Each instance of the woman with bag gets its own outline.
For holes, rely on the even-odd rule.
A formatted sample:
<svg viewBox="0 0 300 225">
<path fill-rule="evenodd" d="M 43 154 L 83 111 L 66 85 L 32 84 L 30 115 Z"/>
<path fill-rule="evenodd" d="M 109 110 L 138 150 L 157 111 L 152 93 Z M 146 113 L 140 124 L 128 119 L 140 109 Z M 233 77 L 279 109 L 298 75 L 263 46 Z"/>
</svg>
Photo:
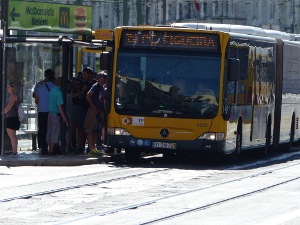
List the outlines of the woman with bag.
<svg viewBox="0 0 300 225">
<path fill-rule="evenodd" d="M 12 148 L 12 152 L 11 157 L 18 157 L 17 150 L 18 140 L 16 134 L 16 130 L 19 130 L 20 126 L 20 122 L 18 116 L 18 111 L 19 101 L 18 97 L 16 93 L 16 86 L 14 82 L 10 81 L 7 85 L 7 90 L 9 94 L 4 112 L 5 120 L 6 124 L 6 128 L 8 135 L 10 138 Z"/>
</svg>

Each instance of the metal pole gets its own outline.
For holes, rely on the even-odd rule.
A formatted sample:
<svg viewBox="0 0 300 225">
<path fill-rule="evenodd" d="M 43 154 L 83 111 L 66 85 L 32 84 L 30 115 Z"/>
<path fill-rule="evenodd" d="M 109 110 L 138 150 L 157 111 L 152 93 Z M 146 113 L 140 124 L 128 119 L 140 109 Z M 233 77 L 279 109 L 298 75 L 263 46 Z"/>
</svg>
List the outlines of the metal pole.
<svg viewBox="0 0 300 225">
<path fill-rule="evenodd" d="M 136 2 L 137 16 L 137 25 L 141 25 L 142 23 L 142 5 L 141 0 L 137 0 Z"/>
<path fill-rule="evenodd" d="M 127 0 L 123 0 L 123 26 L 127 26 L 128 24 L 128 7 Z"/>
<path fill-rule="evenodd" d="M 8 0 L 2 0 L 1 3 L 1 29 L 3 30 L 2 43 L 1 54 L 2 58 L 0 67 L 2 71 L 1 81 L 2 83 L 1 104 L 1 112 L 3 112 L 5 106 L 6 100 L 5 102 L 6 90 L 6 46 L 7 26 L 7 18 L 8 4 Z M 4 117 L 3 115 L 1 118 L 1 130 L 0 128 L 1 134 L 0 132 L 1 140 L 1 155 L 4 155 L 5 151 L 5 142 L 4 144 L 5 136 Z"/>
<path fill-rule="evenodd" d="M 1 22 L 3 31 L 2 42 L 2 63 L 1 61 L 2 67 L 2 84 L 1 107 L 1 112 L 3 112 L 5 107 L 6 100 L 5 95 L 6 97 L 6 72 L 5 74 L 6 66 L 6 27 L 6 20 L 5 22 L 2 18 Z M 1 155 L 4 155 L 5 151 L 5 140 L 5 129 L 4 124 L 5 124 L 4 120 L 4 116 L 2 116 L 1 119 Z"/>
<path fill-rule="evenodd" d="M 77 77 L 78 72 L 83 70 L 81 69 L 82 65 L 82 53 L 78 51 L 82 51 L 77 47 L 75 47 L 76 51 L 75 51 L 73 56 L 75 60 L 76 65 L 75 70 L 75 74 Z M 82 5 L 82 0 L 76 0 L 76 5 Z M 75 33 L 73 37 L 76 39 L 78 39 L 80 35 L 75 35 Z"/>
<path fill-rule="evenodd" d="M 162 24 L 166 25 L 166 6 L 167 8 L 166 4 L 166 0 L 162 0 L 162 4 L 163 12 Z"/>
<path fill-rule="evenodd" d="M 70 71 L 69 70 L 70 60 L 71 62 L 70 55 L 70 45 L 68 44 L 63 44 L 63 57 L 62 76 L 62 84 L 63 102 L 64 102 L 63 107 L 65 114 L 66 112 L 66 103 L 67 105 L 66 98 L 66 85 L 69 75 Z M 63 122 L 61 125 L 61 148 L 62 154 L 65 154 L 66 152 L 66 148 L 65 150 L 66 144 L 66 134 L 67 128 L 65 124 Z"/>
</svg>

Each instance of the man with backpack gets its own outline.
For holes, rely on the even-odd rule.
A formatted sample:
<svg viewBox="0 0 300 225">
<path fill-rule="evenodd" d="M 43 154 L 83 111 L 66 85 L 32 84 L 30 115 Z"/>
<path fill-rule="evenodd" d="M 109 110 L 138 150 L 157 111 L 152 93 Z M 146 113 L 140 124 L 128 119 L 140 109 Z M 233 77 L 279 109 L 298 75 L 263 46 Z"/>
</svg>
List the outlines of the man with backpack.
<svg viewBox="0 0 300 225">
<path fill-rule="evenodd" d="M 45 73 L 45 78 L 44 83 L 39 85 L 35 90 L 34 94 L 35 98 L 35 103 L 37 104 L 38 116 L 38 146 L 40 150 L 41 148 L 41 154 L 47 154 L 48 152 L 48 145 L 46 141 L 47 128 L 49 109 L 48 103 L 49 101 L 49 94 L 51 89 L 55 87 L 55 80 L 54 73 L 52 70 L 48 69 Z"/>
</svg>

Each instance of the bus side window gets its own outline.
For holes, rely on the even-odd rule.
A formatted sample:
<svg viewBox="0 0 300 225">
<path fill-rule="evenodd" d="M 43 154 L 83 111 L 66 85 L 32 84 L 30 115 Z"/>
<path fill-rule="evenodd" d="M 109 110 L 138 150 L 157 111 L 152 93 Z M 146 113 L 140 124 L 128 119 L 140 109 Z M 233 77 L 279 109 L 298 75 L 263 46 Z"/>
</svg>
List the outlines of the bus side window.
<svg viewBox="0 0 300 225">
<path fill-rule="evenodd" d="M 240 60 L 238 59 L 230 58 L 228 62 L 228 81 L 238 81 L 240 78 Z"/>
</svg>

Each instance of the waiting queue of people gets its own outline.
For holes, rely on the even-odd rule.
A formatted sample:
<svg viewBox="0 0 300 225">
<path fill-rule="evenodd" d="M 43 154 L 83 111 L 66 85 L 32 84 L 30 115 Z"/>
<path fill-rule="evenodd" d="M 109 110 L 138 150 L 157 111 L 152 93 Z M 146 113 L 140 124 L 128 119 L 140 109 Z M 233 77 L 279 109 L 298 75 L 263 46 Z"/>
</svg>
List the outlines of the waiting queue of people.
<svg viewBox="0 0 300 225">
<path fill-rule="evenodd" d="M 66 83 L 66 104 L 62 102 L 61 83 L 61 78 L 57 79 L 56 86 L 60 91 L 60 93 L 52 94 L 52 88 L 49 93 L 49 111 L 47 129 L 47 142 L 49 147 L 47 152 L 39 145 L 42 154 L 55 154 L 55 149 L 61 137 L 57 135 L 58 131 L 60 132 L 60 124 L 63 122 L 69 125 L 66 136 L 66 152 L 74 151 L 78 154 L 82 154 L 86 152 L 93 154 L 99 153 L 96 147 L 101 147 L 101 142 L 100 138 L 104 120 L 105 96 L 105 91 L 103 87 L 106 83 L 107 72 L 93 73 L 91 68 L 87 67 L 82 72 L 82 77 L 76 77 L 70 82 Z M 67 105 L 66 114 L 62 111 L 63 105 Z M 53 121 L 53 116 L 55 120 L 55 116 L 59 118 L 59 121 Z M 53 128 L 54 127 L 55 132 L 51 135 Z M 88 145 L 88 148 L 85 147 L 87 141 Z M 49 120 L 51 116 L 52 120 Z"/>
<path fill-rule="evenodd" d="M 72 110 L 69 122 L 69 128 L 67 138 L 67 151 L 76 151 L 77 154 L 82 154 L 85 152 L 92 154 L 97 154 L 101 153 L 96 149 L 102 147 L 101 138 L 101 134 L 103 129 L 105 104 L 105 93 L 104 86 L 106 85 L 107 75 L 105 72 L 95 73 L 88 67 L 83 70 L 82 78 L 79 77 L 73 80 L 73 88 L 70 95 L 72 106 L 71 105 Z M 88 143 L 88 148 L 85 148 L 86 142 Z M 75 133 L 75 142 L 73 142 Z"/>
<path fill-rule="evenodd" d="M 74 77 L 73 80 L 66 82 L 66 102 L 63 101 L 62 86 L 62 77 L 55 78 L 54 70 L 48 69 L 46 70 L 44 75 L 45 79 L 37 83 L 33 88 L 33 92 L 32 96 L 37 104 L 38 116 L 38 147 L 42 155 L 52 155 L 57 153 L 60 148 L 59 144 L 61 139 L 61 124 L 64 123 L 67 125 L 67 134 L 63 134 L 66 138 L 65 152 L 76 151 L 77 155 L 86 152 L 93 154 L 99 154 L 97 148 L 101 147 L 101 134 L 104 122 L 105 98 L 105 89 L 107 73 L 103 72 L 97 73 L 93 73 L 92 69 L 88 67 L 78 74 L 82 76 Z M 11 155 L 18 158 L 17 151 L 18 140 L 16 136 L 16 132 L 20 127 L 16 110 L 19 100 L 14 90 L 16 87 L 13 83 L 8 82 L 8 90 L 9 96 L 6 107 L 3 113 L 6 118 L 7 129 L 12 145 L 13 151 Z M 15 123 L 12 124 L 13 120 L 10 118 L 15 118 Z M 85 148 L 86 142 L 88 143 L 88 148 Z"/>
</svg>

